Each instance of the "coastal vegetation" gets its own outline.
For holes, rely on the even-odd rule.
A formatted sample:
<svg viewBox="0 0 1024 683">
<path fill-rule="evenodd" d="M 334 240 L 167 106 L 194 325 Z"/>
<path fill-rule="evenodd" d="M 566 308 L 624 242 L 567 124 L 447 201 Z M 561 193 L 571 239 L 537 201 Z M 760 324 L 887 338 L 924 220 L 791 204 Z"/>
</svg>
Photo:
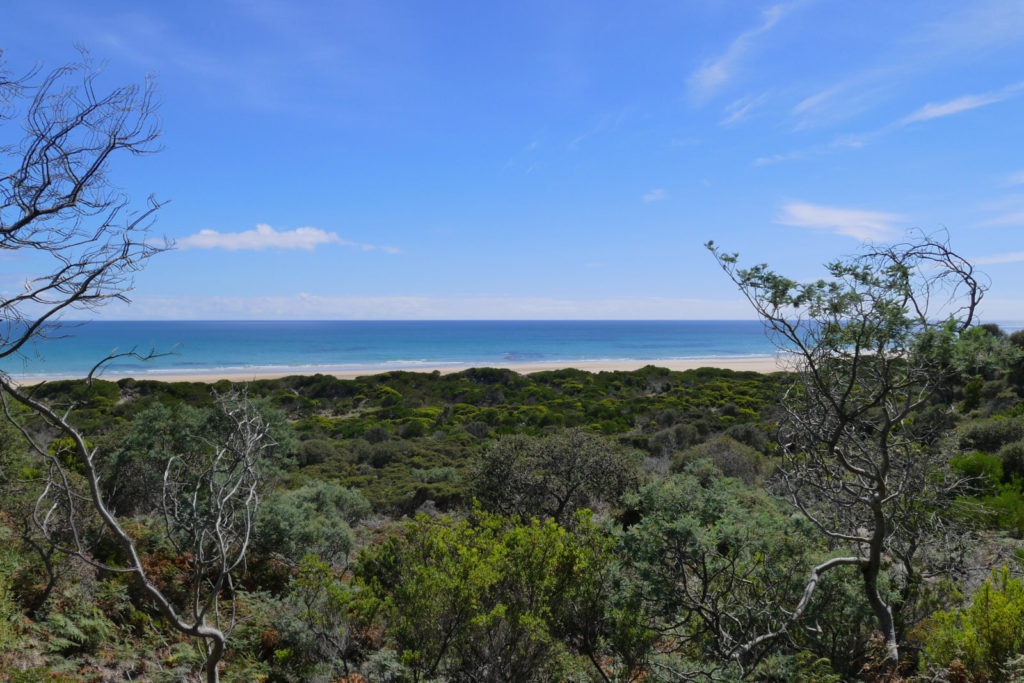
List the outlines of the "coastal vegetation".
<svg viewBox="0 0 1024 683">
<path fill-rule="evenodd" d="M 668 680 L 747 677 L 782 680 L 862 679 L 890 670 L 885 642 L 856 566 L 825 572 L 798 620 L 791 613 L 805 593 L 809 569 L 838 556 L 838 547 L 776 495 L 787 456 L 778 439 L 785 415 L 780 402 L 796 377 L 707 369 L 679 372 L 650 367 L 634 372 L 553 371 L 524 376 L 506 370 L 476 369 L 448 375 L 398 372 L 345 381 L 321 375 L 249 383 L 248 400 L 262 408 L 277 447 L 263 458 L 264 475 L 245 570 L 220 597 L 233 599 L 238 621 L 228 640 L 221 674 L 227 680 L 332 680 L 471 680 Z M 929 528 L 918 532 L 917 581 L 910 585 L 898 551 L 886 551 L 876 581 L 895 612 L 901 677 L 981 670 L 988 680 L 1008 680 L 1022 651 L 1015 634 L 1024 481 L 1019 476 L 1024 391 L 1017 359 L 1008 368 L 945 384 L 943 396 L 917 408 L 909 422 L 943 426 L 933 449 L 964 484 L 946 504 L 959 544 Z M 9 424 L 3 438 L 3 666 L 27 680 L 172 679 L 197 673 L 207 656 L 200 646 L 161 627 L 162 614 L 131 577 L 97 568 L 72 555 L 51 553 L 32 523 L 41 463 Z M 101 491 L 139 550 L 143 564 L 165 594 L 177 598 L 194 589 L 188 556 L 170 542 L 156 495 L 170 454 L 210 452 L 209 417 L 230 385 L 126 380 L 49 382 L 33 389 L 41 401 L 75 405 L 68 418 L 100 452 Z M 29 433 L 59 452 L 61 438 L 39 418 L 26 417 Z M 121 551 L 100 533 L 90 551 L 112 563 Z M 1024 333 L 997 338 L 1024 348 Z M 979 624 L 988 614 L 1004 625 Z M 780 634 L 750 646 L 763 633 Z"/>
<path fill-rule="evenodd" d="M 105 680 L 369 681 L 1014 680 L 1024 671 L 1024 590 L 1019 577 L 1024 550 L 1024 333 L 975 324 L 982 288 L 969 265 L 943 243 L 926 237 L 828 265 L 830 281 L 796 283 L 763 266 L 740 269 L 735 254 L 713 253 L 795 364 L 790 372 L 762 374 L 709 369 L 675 372 L 653 366 L 632 372 L 548 371 L 527 375 L 481 367 L 452 374 L 393 372 L 346 381 L 319 374 L 236 385 L 97 379 L 107 357 L 84 379 L 22 386 L 0 371 L 0 671 L 14 681 Z M 133 274 L 161 250 L 144 232 L 156 204 L 133 214 L 104 176 L 111 157 L 145 153 L 155 138 L 149 87 L 98 94 L 86 61 L 29 84 L 0 72 L 2 103 L 23 104 L 24 143 L 1 149 L 16 163 L 0 177 L 0 249 L 29 250 L 52 267 L 0 304 L 0 359 L 16 356 L 63 314 L 127 296 Z M 928 310 L 940 292 L 952 309 Z"/>
</svg>

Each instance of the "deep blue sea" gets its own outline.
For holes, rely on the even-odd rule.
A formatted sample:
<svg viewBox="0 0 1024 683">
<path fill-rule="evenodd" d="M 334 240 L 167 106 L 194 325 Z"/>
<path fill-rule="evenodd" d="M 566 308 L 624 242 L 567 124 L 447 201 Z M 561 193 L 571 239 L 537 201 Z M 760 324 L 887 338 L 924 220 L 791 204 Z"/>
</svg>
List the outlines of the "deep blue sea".
<svg viewBox="0 0 1024 683">
<path fill-rule="evenodd" d="M 461 365 L 558 364 L 575 361 L 659 360 L 737 358 L 773 355 L 774 349 L 765 337 L 760 322 L 752 321 L 145 321 L 120 322 L 106 321 L 63 325 L 60 333 L 64 337 L 45 340 L 26 352 L 22 358 L 5 362 L 1 368 L 21 379 L 83 376 L 97 361 L 113 351 L 169 352 L 173 354 L 145 362 L 124 357 L 109 364 L 102 376 L 110 378 L 128 376 L 157 378 L 161 375 L 245 372 L 316 372 L 430 368 Z"/>
<path fill-rule="evenodd" d="M 238 373 L 376 371 L 468 365 L 478 366 L 550 363 L 558 365 L 579 361 L 730 359 L 770 356 L 776 353 L 758 321 L 128 321 L 65 324 L 59 332 L 64 337 L 44 340 L 17 359 L 8 359 L 0 368 L 23 380 L 84 376 L 98 360 L 115 351 L 161 352 L 171 354 L 145 362 L 121 357 L 108 365 L 102 376 L 112 378 L 129 376 L 159 379 L 160 375 Z M 1003 329 L 1021 329 L 1021 324 L 1009 323 Z"/>
</svg>

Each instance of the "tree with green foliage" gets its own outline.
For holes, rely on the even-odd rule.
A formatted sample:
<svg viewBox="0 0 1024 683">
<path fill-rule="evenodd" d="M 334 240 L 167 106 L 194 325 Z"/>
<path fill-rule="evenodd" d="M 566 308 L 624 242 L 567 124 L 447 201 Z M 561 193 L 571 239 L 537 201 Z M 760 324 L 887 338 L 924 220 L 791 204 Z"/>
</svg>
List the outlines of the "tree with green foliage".
<svg viewBox="0 0 1024 683">
<path fill-rule="evenodd" d="M 864 254 L 827 264 L 829 278 L 805 283 L 784 277 L 763 264 L 740 269 L 736 255 L 722 252 L 709 241 L 708 248 L 750 303 L 776 345 L 793 363 L 797 382 L 785 396 L 780 442 L 782 454 L 778 489 L 829 542 L 850 552 L 830 559 L 811 570 L 804 598 L 790 612 L 794 620 L 804 612 L 822 574 L 839 566 L 855 566 L 862 574 L 864 595 L 872 609 L 886 647 L 887 667 L 896 668 L 903 636 L 899 610 L 922 580 L 917 563 L 928 546 L 949 566 L 955 563 L 962 534 L 947 533 L 956 522 L 953 512 L 960 482 L 949 476 L 948 455 L 938 446 L 944 431 L 925 429 L 913 419 L 951 374 L 973 371 L 999 359 L 1004 346 L 999 339 L 973 326 L 985 287 L 969 262 L 953 252 L 945 242 L 923 236 L 915 242 L 865 248 Z M 888 561 L 896 562 L 896 590 L 890 593 L 884 585 L 883 568 Z"/>
<path fill-rule="evenodd" d="M 628 583 L 629 602 L 660 637 L 659 656 L 652 661 L 653 671 L 674 680 L 710 680 L 720 676 L 743 676 L 753 671 L 765 656 L 779 648 L 777 643 L 761 634 L 781 631 L 790 619 L 778 606 L 796 603 L 804 590 L 804 566 L 822 554 L 810 524 L 792 518 L 781 503 L 717 472 L 701 478 L 697 472 L 680 474 L 655 481 L 625 498 L 625 505 L 639 521 L 620 532 L 619 549 Z"/>
<path fill-rule="evenodd" d="M 165 465 L 174 454 L 198 451 L 217 433 L 216 411 L 184 404 L 169 406 L 163 403 L 155 403 L 133 417 L 128 429 L 117 449 L 103 464 L 102 480 L 104 496 L 110 508 L 119 516 L 154 513 L 160 509 L 160 500 L 152 494 L 162 488 Z"/>
<path fill-rule="evenodd" d="M 594 526 L 587 511 L 579 514 L 572 532 L 549 520 L 522 522 L 477 510 L 470 519 L 459 522 L 444 518 L 435 522 L 422 515 L 360 554 L 353 573 L 362 591 L 356 605 L 363 617 L 385 625 L 386 637 L 397 650 L 412 680 L 543 681 L 562 679 L 573 667 L 573 657 L 584 657 L 601 680 L 628 679 L 650 644 L 650 634 L 634 611 L 615 608 L 611 601 L 615 575 L 614 540 Z"/>
<path fill-rule="evenodd" d="M 504 514 L 526 518 L 537 515 L 544 515 L 561 524 L 570 524 L 577 510 L 593 506 L 599 502 L 614 503 L 638 481 L 638 459 L 609 439 L 577 429 L 571 429 L 539 437 L 516 435 L 501 438 L 484 450 L 475 468 L 474 477 L 476 496 L 486 507 Z"/>
</svg>

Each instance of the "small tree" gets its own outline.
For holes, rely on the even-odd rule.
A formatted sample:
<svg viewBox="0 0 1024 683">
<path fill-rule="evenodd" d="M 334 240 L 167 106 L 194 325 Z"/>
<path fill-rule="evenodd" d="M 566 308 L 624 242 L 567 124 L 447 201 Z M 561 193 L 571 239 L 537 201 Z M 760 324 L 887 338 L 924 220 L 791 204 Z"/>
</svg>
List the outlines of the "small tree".
<svg viewBox="0 0 1024 683">
<path fill-rule="evenodd" d="M 947 533 L 954 525 L 953 502 L 962 483 L 949 477 L 948 456 L 938 446 L 942 431 L 914 417 L 951 374 L 965 368 L 978 368 L 993 358 L 993 337 L 971 327 L 985 289 L 970 263 L 952 251 L 946 242 L 923 236 L 915 242 L 868 248 L 862 255 L 828 264 L 829 280 L 802 283 L 781 276 L 764 264 L 739 269 L 736 255 L 723 253 L 710 242 L 706 245 L 752 305 L 774 344 L 793 361 L 797 380 L 783 400 L 782 461 L 777 488 L 835 546 L 849 551 L 814 568 L 804 594 L 789 623 L 801 616 L 822 574 L 838 566 L 853 565 L 861 571 L 864 592 L 885 642 L 888 667 L 899 662 L 899 609 L 919 584 L 918 560 L 924 547 L 939 548 L 938 558 L 953 561 L 963 534 Z M 883 585 L 883 568 L 892 561 L 899 590 L 889 595 Z"/>
<path fill-rule="evenodd" d="M 756 639 L 760 634 L 781 628 L 788 616 L 777 607 L 797 599 L 803 588 L 803 570 L 799 567 L 821 552 L 807 523 L 787 515 L 784 504 L 715 471 L 705 480 L 687 472 L 656 480 L 623 500 L 640 521 L 619 532 L 619 551 L 629 607 L 647 620 L 651 629 L 659 635 L 658 655 L 652 658 L 651 667 L 673 680 L 731 680 L 749 675 L 769 653 L 778 650 L 777 643 Z"/>
</svg>

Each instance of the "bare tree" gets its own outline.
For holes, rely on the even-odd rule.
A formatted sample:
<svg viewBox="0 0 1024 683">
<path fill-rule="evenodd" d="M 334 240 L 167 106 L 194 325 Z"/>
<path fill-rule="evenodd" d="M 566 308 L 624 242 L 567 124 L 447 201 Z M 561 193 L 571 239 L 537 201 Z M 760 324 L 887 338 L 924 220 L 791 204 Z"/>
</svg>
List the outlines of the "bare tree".
<svg viewBox="0 0 1024 683">
<path fill-rule="evenodd" d="M 0 293 L 0 363 L 27 354 L 36 340 L 60 333 L 59 320 L 68 312 L 90 310 L 116 300 L 126 301 L 136 272 L 169 245 L 149 241 L 148 229 L 159 204 L 151 197 L 143 210 L 132 210 L 127 197 L 110 182 L 107 173 L 113 159 L 152 153 L 159 133 L 152 82 L 102 90 L 100 72 L 83 51 L 81 61 L 41 75 L 39 68 L 23 77 L 13 77 L 0 60 L 0 134 L 7 122 L 20 121 L 20 132 L 0 139 L 0 250 L 15 251 L 36 269 L 19 293 Z M 0 401 L 5 415 L 22 433 L 46 470 L 31 518 L 48 544 L 107 571 L 131 574 L 174 629 L 201 640 L 207 653 L 206 680 L 218 681 L 218 667 L 233 618 L 233 574 L 244 562 L 257 502 L 258 460 L 273 443 L 263 419 L 245 399 L 222 398 L 219 403 L 224 425 L 222 439 L 196 452 L 177 455 L 168 462 L 162 483 L 167 536 L 191 563 L 191 600 L 180 612 L 148 575 L 136 540 L 106 504 L 102 493 L 99 466 L 105 455 L 74 424 L 75 404 L 59 407 L 42 399 L 36 390 L 19 386 L 6 371 L 0 370 Z M 98 538 L 120 546 L 123 562 L 100 562 L 90 551 Z M 112 359 L 135 352 L 102 358 L 88 375 L 87 382 Z M 18 404 L 30 412 L 30 420 L 14 407 Z"/>
<path fill-rule="evenodd" d="M 792 359 L 797 380 L 783 400 L 782 455 L 778 490 L 824 535 L 834 549 L 847 551 L 813 569 L 801 599 L 783 628 L 756 638 L 753 645 L 780 634 L 805 612 L 822 574 L 838 566 L 856 566 L 861 572 L 864 593 L 884 639 L 888 667 L 899 663 L 898 609 L 918 579 L 917 562 L 923 548 L 957 537 L 946 533 L 956 526 L 953 503 L 964 482 L 949 476 L 948 455 L 939 446 L 941 430 L 926 430 L 914 418 L 950 374 L 963 367 L 976 367 L 986 358 L 983 336 L 971 331 L 985 288 L 970 263 L 953 252 L 945 241 L 923 236 L 914 242 L 869 248 L 860 256 L 827 264 L 830 279 L 803 284 L 781 276 L 763 264 L 741 270 L 735 254 L 722 253 L 710 242 L 707 247 L 750 302 L 773 342 Z M 880 583 L 884 566 L 893 563 L 902 590 L 888 598 Z"/>
<path fill-rule="evenodd" d="M 219 681 L 218 665 L 224 654 L 225 642 L 236 622 L 233 573 L 244 565 L 257 510 L 261 462 L 275 444 L 261 415 L 243 395 L 220 396 L 217 400 L 223 433 L 195 452 L 173 456 L 165 468 L 162 497 L 166 536 L 189 565 L 190 599 L 181 612 L 149 576 L 137 542 L 105 504 L 101 488 L 100 461 L 104 454 L 73 425 L 69 410 L 61 412 L 14 386 L 0 395 L 7 419 L 15 421 L 8 398 L 27 406 L 64 437 L 55 448 L 18 420 L 14 423 L 46 466 L 46 474 L 31 517 L 47 543 L 104 571 L 132 575 L 170 624 L 181 633 L 201 639 L 206 655 L 206 675 L 209 682 Z M 118 544 L 126 558 L 123 564 L 97 560 L 91 549 L 102 539 Z"/>
<path fill-rule="evenodd" d="M 0 74 L 0 93 L 4 106 L 2 123 L 20 117 L 23 136 L 0 146 L 0 157 L 9 170 L 0 170 L 0 250 L 17 251 L 41 273 L 25 281 L 23 291 L 0 298 L 0 361 L 25 352 L 32 341 L 54 329 L 52 324 L 64 313 L 90 309 L 113 300 L 125 300 L 135 274 L 149 258 L 167 247 L 148 242 L 147 229 L 159 205 L 152 197 L 144 211 L 131 211 L 127 197 L 110 183 L 106 173 L 113 158 L 153 153 L 158 132 L 152 83 L 119 87 L 103 95 L 97 91 L 99 74 L 83 52 L 82 62 L 53 70 L 36 85 Z"/>
</svg>

